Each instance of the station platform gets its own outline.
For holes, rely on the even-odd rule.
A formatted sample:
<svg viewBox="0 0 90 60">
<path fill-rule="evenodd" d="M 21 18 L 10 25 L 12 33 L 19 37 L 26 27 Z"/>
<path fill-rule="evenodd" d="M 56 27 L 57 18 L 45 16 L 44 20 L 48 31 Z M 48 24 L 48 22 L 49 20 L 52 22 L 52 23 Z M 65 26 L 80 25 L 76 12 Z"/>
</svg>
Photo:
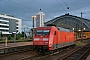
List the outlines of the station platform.
<svg viewBox="0 0 90 60">
<path fill-rule="evenodd" d="M 1 54 L 10 53 L 16 51 L 25 50 L 32 49 L 32 46 L 33 42 L 20 42 L 18 43 L 7 43 L 7 45 L 5 44 L 0 44 L 0 56 Z"/>
<path fill-rule="evenodd" d="M 34 43 L 30 42 L 21 42 L 17 43 L 7 43 L 7 47 L 5 44 L 0 44 L 0 50 L 3 49 L 15 47 L 23 46 L 32 45 Z"/>
<path fill-rule="evenodd" d="M 90 60 L 90 53 L 89 55 L 86 59 L 86 60 Z"/>
</svg>

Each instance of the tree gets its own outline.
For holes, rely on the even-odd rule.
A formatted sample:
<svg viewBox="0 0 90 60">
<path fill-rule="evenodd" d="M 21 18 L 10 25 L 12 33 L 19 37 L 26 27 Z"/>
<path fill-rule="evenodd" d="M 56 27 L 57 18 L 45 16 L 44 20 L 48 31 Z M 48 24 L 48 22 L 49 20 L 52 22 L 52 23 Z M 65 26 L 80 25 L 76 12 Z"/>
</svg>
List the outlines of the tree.
<svg viewBox="0 0 90 60">
<path fill-rule="evenodd" d="M 8 37 L 8 40 L 12 40 L 12 39 L 11 35 L 8 35 L 7 39 Z"/>
<path fill-rule="evenodd" d="M 20 38 L 20 34 L 17 34 L 16 36 L 16 40 L 19 40 Z"/>
</svg>

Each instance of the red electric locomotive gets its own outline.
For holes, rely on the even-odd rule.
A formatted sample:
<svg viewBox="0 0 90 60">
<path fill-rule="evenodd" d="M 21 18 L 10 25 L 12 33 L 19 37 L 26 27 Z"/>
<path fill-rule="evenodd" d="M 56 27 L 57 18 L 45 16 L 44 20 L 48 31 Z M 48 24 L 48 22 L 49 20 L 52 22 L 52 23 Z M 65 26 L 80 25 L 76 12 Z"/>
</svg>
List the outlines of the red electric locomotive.
<svg viewBox="0 0 90 60">
<path fill-rule="evenodd" d="M 41 50 L 41 52 L 52 51 L 63 47 L 75 44 L 75 39 L 76 41 L 74 34 L 74 32 L 68 29 L 63 28 L 59 27 L 52 26 L 49 26 L 45 27 L 40 27 L 36 28 L 36 29 L 33 42 L 33 46 L 35 46 L 35 49 L 40 52 Z"/>
</svg>

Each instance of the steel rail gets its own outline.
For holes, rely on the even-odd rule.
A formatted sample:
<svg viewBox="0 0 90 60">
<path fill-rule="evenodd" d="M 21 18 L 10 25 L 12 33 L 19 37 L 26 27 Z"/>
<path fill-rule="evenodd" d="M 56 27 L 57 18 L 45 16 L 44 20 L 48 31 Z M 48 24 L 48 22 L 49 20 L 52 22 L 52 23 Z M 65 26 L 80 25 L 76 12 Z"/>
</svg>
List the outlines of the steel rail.
<svg viewBox="0 0 90 60">
<path fill-rule="evenodd" d="M 8 53 L 2 54 L 0 56 L 1 58 L 3 56 L 15 54 L 25 52 L 32 51 L 32 49 L 24 49 L 26 50 L 21 50 Z"/>
<path fill-rule="evenodd" d="M 69 48 L 59 50 L 56 52 L 49 54 L 43 56 L 39 55 L 34 56 L 30 57 L 23 58 L 20 60 L 30 60 L 28 59 L 32 60 L 36 60 L 41 59 L 46 57 L 55 55 L 60 53 L 66 50 L 67 49 L 73 48 L 72 45 L 71 47 L 67 47 Z"/>
<path fill-rule="evenodd" d="M 69 52 L 71 53 L 64 56 L 63 57 L 58 59 L 59 60 L 67 60 L 67 58 L 73 55 L 77 52 L 82 50 L 84 48 L 90 44 L 90 43 L 86 45 L 75 50 L 71 52 Z M 90 48 L 88 48 L 78 59 L 78 60 L 82 58 L 86 52 L 90 50 Z"/>
<path fill-rule="evenodd" d="M 86 50 L 77 60 L 81 60 L 90 50 L 90 48 Z"/>
</svg>

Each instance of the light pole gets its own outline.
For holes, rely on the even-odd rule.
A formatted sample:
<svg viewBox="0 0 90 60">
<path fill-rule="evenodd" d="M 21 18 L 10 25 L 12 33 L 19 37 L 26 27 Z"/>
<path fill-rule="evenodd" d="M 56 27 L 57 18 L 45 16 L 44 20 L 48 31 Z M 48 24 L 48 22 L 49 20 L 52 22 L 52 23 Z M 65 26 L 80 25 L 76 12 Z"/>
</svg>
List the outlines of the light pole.
<svg viewBox="0 0 90 60">
<path fill-rule="evenodd" d="M 83 27 L 82 16 L 82 11 L 81 13 L 81 42 L 83 39 L 82 37 L 83 33 Z"/>
<path fill-rule="evenodd" d="M 18 32 L 13 32 L 14 36 L 14 43 L 16 43 L 16 33 Z"/>
<path fill-rule="evenodd" d="M 1 36 L 2 32 L 0 30 L 0 38 L 1 40 Z"/>
<path fill-rule="evenodd" d="M 33 26 L 32 33 L 32 37 L 34 40 L 34 20 L 36 17 L 37 16 L 32 16 L 33 22 L 32 28 Z"/>
<path fill-rule="evenodd" d="M 25 31 L 26 25 L 24 25 L 24 39 L 25 37 Z"/>
</svg>

